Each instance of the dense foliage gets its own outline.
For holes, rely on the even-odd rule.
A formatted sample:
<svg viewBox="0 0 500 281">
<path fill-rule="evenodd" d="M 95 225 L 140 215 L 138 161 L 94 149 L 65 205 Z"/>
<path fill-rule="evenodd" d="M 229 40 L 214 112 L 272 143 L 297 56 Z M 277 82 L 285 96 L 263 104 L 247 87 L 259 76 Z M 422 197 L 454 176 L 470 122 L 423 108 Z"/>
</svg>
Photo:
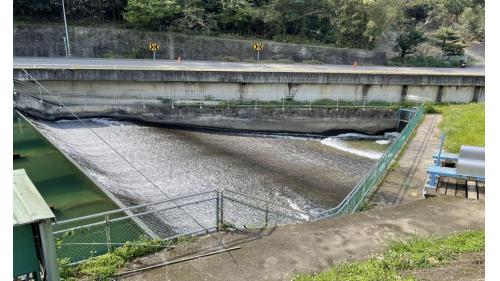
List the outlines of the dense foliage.
<svg viewBox="0 0 500 281">
<path fill-rule="evenodd" d="M 396 31 L 400 36 L 401 42 L 415 41 L 417 34 L 430 28 L 446 27 L 458 31 L 460 39 L 473 40 L 484 40 L 484 0 L 303 0 L 115 0 L 64 0 L 68 18 L 72 21 L 121 21 L 133 27 L 155 30 L 167 30 L 212 35 L 230 34 L 230 36 L 256 37 L 285 42 L 332 44 L 339 47 L 372 48 L 386 31 Z M 48 19 L 59 19 L 62 15 L 61 0 L 14 0 L 14 13 L 17 18 Z M 399 48 L 403 53 L 405 48 Z"/>
</svg>

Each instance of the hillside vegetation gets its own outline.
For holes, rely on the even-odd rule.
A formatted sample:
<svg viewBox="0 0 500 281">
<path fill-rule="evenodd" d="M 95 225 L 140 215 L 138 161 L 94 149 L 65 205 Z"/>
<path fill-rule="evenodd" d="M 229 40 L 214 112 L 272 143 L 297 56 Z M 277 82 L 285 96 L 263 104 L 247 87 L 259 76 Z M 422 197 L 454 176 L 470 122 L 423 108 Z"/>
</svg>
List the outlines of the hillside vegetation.
<svg viewBox="0 0 500 281">
<path fill-rule="evenodd" d="M 394 50 L 402 57 L 416 52 L 416 47 L 424 41 L 431 41 L 442 50 L 442 54 L 452 56 L 462 54 L 465 41 L 484 40 L 484 0 L 306 0 L 127 0 L 104 1 L 82 0 L 65 0 L 67 17 L 70 23 L 86 23 L 90 24 L 111 23 L 121 23 L 133 28 L 162 31 L 174 31 L 195 34 L 213 35 L 229 37 L 263 38 L 283 42 L 318 44 L 324 44 L 337 47 L 356 48 L 373 48 L 384 34 L 390 31 L 398 33 Z M 60 0 L 14 0 L 14 15 L 17 20 L 44 21 L 59 21 L 62 16 L 62 9 Z"/>
</svg>

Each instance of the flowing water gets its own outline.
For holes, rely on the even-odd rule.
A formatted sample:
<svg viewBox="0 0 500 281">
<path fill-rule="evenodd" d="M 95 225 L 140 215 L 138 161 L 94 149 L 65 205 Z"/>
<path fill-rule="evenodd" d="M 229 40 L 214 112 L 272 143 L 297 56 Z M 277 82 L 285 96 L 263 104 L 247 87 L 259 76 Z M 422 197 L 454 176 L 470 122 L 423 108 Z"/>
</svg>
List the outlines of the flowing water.
<svg viewBox="0 0 500 281">
<path fill-rule="evenodd" d="M 94 183 L 110 192 L 124 204 L 130 206 L 216 189 L 234 190 L 253 195 L 293 209 L 313 213 L 334 207 L 341 202 L 387 148 L 392 136 L 368 136 L 356 134 L 347 134 L 326 138 L 311 136 L 294 136 L 196 131 L 157 127 L 131 122 L 97 118 L 84 120 L 85 125 L 75 119 L 52 122 L 30 119 L 35 126 L 60 149 L 76 162 L 90 175 L 90 179 L 83 174 L 28 123 L 14 117 L 14 151 L 23 157 L 14 161 L 14 168 L 24 168 L 48 204 L 53 207 L 57 220 L 62 220 L 118 208 Z M 200 222 L 204 228 L 214 227 L 215 202 L 211 201 L 207 203 L 192 205 L 166 212 L 154 213 L 152 217 L 141 217 L 144 223 L 163 239 L 174 235 L 200 231 Z M 244 225 L 259 224 L 263 214 L 257 210 L 226 201 L 225 218 Z M 58 255 L 70 257 L 74 262 L 108 250 L 105 245 L 83 245 L 78 247 L 65 246 L 58 250 Z M 131 220 L 112 225 L 114 242 L 124 242 L 138 237 L 142 233 Z M 65 238 L 64 242 L 79 242 L 83 241 L 106 242 L 103 229 L 98 228 L 93 231 Z M 143 177 L 146 176 L 154 185 Z"/>
<path fill-rule="evenodd" d="M 307 137 L 274 136 L 258 134 L 233 134 L 182 130 L 152 126 L 126 121 L 115 121 L 107 119 L 86 119 L 86 124 L 99 136 L 154 183 L 154 186 L 85 126 L 78 121 L 70 120 L 51 122 L 34 120 L 37 127 L 90 174 L 92 179 L 108 190 L 127 205 L 153 202 L 166 197 L 174 197 L 214 189 L 230 189 L 269 199 L 279 204 L 285 204 L 302 211 L 316 212 L 336 206 L 358 182 L 383 152 L 388 144 L 379 144 L 382 137 L 360 140 L 363 136 L 354 137 L 349 135 L 323 139 Z"/>
</svg>

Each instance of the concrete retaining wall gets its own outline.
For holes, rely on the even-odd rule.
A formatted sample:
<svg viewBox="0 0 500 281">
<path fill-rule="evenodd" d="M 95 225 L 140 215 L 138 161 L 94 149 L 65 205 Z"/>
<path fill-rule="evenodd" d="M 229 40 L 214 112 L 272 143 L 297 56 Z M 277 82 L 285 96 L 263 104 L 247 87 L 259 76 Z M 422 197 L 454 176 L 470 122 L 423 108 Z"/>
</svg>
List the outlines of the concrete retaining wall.
<svg viewBox="0 0 500 281">
<path fill-rule="evenodd" d="M 49 89 L 65 96 L 66 101 L 75 104 L 91 103 L 93 97 L 100 100 L 113 98 L 115 103 L 128 103 L 130 99 L 141 100 L 148 102 L 157 102 L 161 100 L 174 100 L 178 101 L 203 100 L 207 101 L 214 100 L 218 101 L 241 100 L 279 101 L 284 98 L 296 101 L 315 101 L 325 99 L 338 99 L 342 101 L 373 101 L 396 102 L 412 97 L 422 98 L 436 102 L 452 102 L 465 103 L 473 101 L 484 101 L 484 87 L 458 86 L 409 86 L 405 87 L 401 85 L 360 85 L 336 84 L 261 83 L 259 84 L 239 83 L 149 82 L 111 81 L 44 81 L 43 84 Z M 16 83 L 16 89 L 37 95 L 40 90 L 27 87 Z"/>
<path fill-rule="evenodd" d="M 255 61 L 255 53 L 252 49 L 253 41 L 216 38 L 216 37 L 193 36 L 164 32 L 149 32 L 111 28 L 79 27 L 69 25 L 69 34 L 72 54 L 76 57 L 91 58 L 113 57 L 120 58 L 151 58 L 153 54 L 146 49 L 149 42 L 159 42 L 161 50 L 157 53 L 157 58 L 174 60 L 180 57 L 184 60 L 222 60 Z M 314 60 L 330 64 L 351 64 L 355 61 L 362 64 L 386 65 L 386 52 L 352 49 L 348 49 L 269 42 L 265 42 L 264 50 L 260 54 L 261 60 L 288 60 L 298 62 Z M 23 24 L 15 23 L 14 28 L 14 56 L 55 57 L 65 56 L 63 37 L 65 33 L 63 25 L 43 25 Z"/>
<path fill-rule="evenodd" d="M 83 117 L 94 117 L 98 116 L 128 118 L 163 124 L 205 127 L 240 130 L 276 132 L 300 133 L 330 135 L 345 132 L 358 132 L 372 134 L 395 130 L 397 126 L 397 114 L 395 108 L 323 108 L 271 107 L 240 107 L 215 105 L 208 101 L 201 104 L 172 106 L 169 102 L 156 101 L 150 100 L 145 102 L 136 96 L 121 96 L 116 99 L 92 96 L 82 102 L 81 98 L 77 98 L 70 96 L 64 96 L 60 99 L 67 107 L 59 106 L 57 101 L 48 96 L 39 97 L 17 94 L 15 98 L 16 108 L 35 116 L 48 119 L 73 118 L 70 110 Z"/>
</svg>

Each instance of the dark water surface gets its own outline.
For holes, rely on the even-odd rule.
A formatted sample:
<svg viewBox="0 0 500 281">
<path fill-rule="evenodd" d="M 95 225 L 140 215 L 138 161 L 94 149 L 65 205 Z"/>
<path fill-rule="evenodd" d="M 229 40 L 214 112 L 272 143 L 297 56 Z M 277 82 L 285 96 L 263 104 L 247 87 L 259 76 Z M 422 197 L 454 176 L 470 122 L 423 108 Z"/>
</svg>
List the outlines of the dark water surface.
<svg viewBox="0 0 500 281">
<path fill-rule="evenodd" d="M 105 211 L 117 208 L 115 204 L 89 179 L 82 173 L 42 136 L 28 123 L 20 117 L 14 115 L 13 122 L 13 149 L 15 154 L 19 154 L 23 157 L 14 160 L 13 165 L 14 169 L 25 169 L 28 175 L 48 205 L 54 208 L 54 212 L 57 220 L 63 220 Z"/>
</svg>

